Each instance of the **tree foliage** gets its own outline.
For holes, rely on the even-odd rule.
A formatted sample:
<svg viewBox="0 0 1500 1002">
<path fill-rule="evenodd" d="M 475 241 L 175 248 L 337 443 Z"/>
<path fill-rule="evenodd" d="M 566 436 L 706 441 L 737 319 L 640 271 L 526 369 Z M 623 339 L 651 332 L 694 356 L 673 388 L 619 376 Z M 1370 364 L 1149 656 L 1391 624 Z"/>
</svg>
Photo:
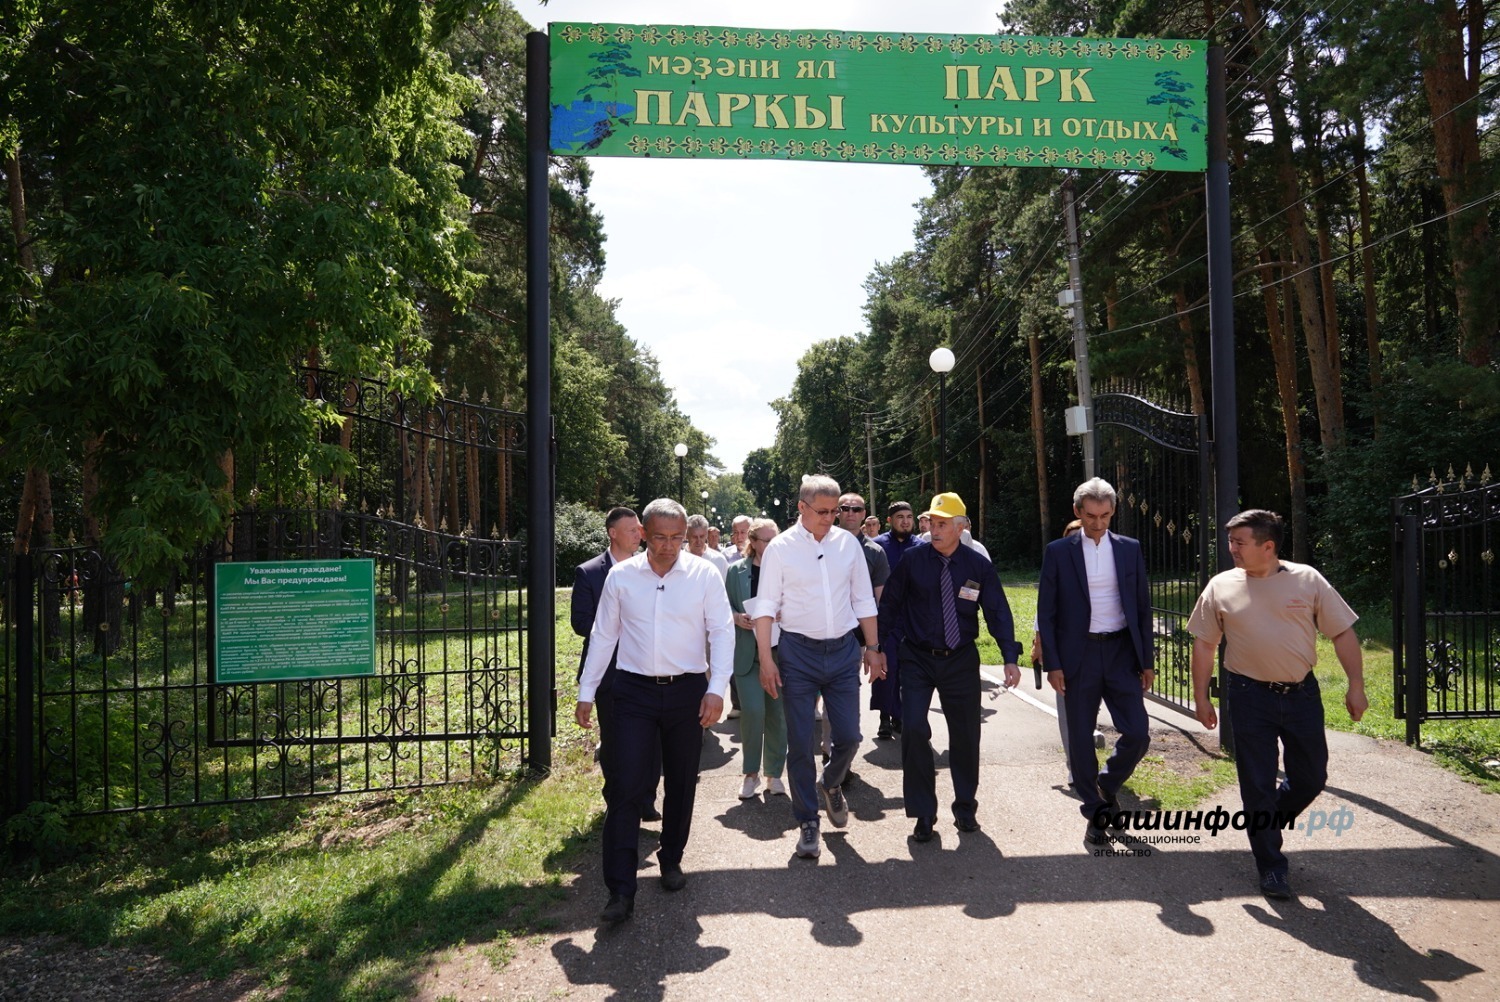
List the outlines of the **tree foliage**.
<svg viewBox="0 0 1500 1002">
<path fill-rule="evenodd" d="M 1496 8 L 1483 2 L 1187 5 L 1160 0 L 1012 0 L 1002 18 L 1003 30 L 1024 34 L 1208 38 L 1227 52 L 1242 504 L 1277 508 L 1292 516 L 1296 554 L 1328 562 L 1357 581 L 1384 581 L 1388 499 L 1452 465 L 1476 473 L 1499 460 L 1492 364 L 1497 318 L 1496 186 Z M 1203 182 L 1196 176 L 1002 168 L 926 167 L 933 190 L 922 204 L 910 251 L 875 267 L 867 284 L 866 331 L 812 346 L 804 355 L 792 393 L 775 405 L 781 418 L 776 447 L 756 459 L 757 469 L 824 470 L 860 489 L 873 475 L 876 511 L 893 499 L 919 501 L 935 489 L 957 489 L 977 512 L 996 558 L 1033 563 L 1042 542 L 1059 531 L 1082 466 L 1078 444 L 1062 435 L 1062 411 L 1075 401 L 1072 330 L 1055 297 L 1068 279 L 1059 189 L 1070 180 L 1079 196 L 1085 318 L 1095 387 L 1118 385 L 1196 413 L 1211 413 Z M 925 361 L 938 343 L 952 347 L 958 364 L 948 378 L 946 435 L 938 422 L 938 382 Z M 1030 423 L 1031 339 L 1042 400 L 1040 458 Z M 939 448 L 946 444 L 948 481 L 936 482 Z M 870 414 L 874 462 L 867 460 L 864 414 Z"/>
</svg>

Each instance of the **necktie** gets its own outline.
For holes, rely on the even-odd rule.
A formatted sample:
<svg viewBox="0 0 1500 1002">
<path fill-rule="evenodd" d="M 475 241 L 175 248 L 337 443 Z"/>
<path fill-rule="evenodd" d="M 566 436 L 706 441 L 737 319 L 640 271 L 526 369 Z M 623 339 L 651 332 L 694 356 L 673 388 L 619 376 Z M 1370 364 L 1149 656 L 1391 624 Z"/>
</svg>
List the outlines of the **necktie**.
<svg viewBox="0 0 1500 1002">
<path fill-rule="evenodd" d="M 945 644 L 950 649 L 954 649 L 959 645 L 960 637 L 951 574 L 949 568 L 950 558 L 940 556 L 941 566 L 939 586 L 942 605 Z"/>
</svg>

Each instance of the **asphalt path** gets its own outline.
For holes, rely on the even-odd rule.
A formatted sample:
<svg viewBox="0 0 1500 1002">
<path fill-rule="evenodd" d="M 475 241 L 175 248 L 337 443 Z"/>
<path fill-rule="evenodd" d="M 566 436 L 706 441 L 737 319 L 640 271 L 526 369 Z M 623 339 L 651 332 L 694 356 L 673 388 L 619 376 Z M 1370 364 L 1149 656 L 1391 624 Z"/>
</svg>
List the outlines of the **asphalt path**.
<svg viewBox="0 0 1500 1002">
<path fill-rule="evenodd" d="M 1162 831 L 1116 841 L 1116 855 L 1098 856 L 1084 842 L 1078 802 L 1067 790 L 1049 689 L 1034 690 L 1029 670 L 1016 693 L 985 683 L 978 833 L 958 833 L 952 823 L 942 715 L 932 713 L 941 815 L 934 841 L 916 844 L 901 796 L 899 742 L 874 741 L 877 718 L 867 710 L 848 798 L 852 817 L 843 831 L 823 822 L 824 852 L 815 862 L 794 857 L 796 826 L 786 797 L 740 801 L 738 721 L 724 721 L 708 733 L 682 892 L 666 893 L 658 886 L 653 824 L 643 832 L 640 887 L 632 920 L 601 928 L 597 916 L 606 899 L 596 854 L 587 854 L 543 932 L 518 945 L 508 963 L 496 967 L 480 947 L 458 950 L 433 971 L 434 994 L 467 999 L 686 999 L 1163 998 L 1500 999 L 1500 802 L 1402 745 L 1331 731 L 1329 787 L 1307 813 L 1323 827 L 1286 833 L 1294 900 L 1277 902 L 1262 898 L 1243 831 L 1199 832 L 1197 843 L 1147 843 Z M 1217 747 L 1217 738 L 1180 713 L 1153 707 L 1153 733 L 1160 740 Z M 1204 812 L 1239 810 L 1233 785 L 1198 805 Z M 1124 806 L 1140 806 L 1126 787 Z"/>
</svg>

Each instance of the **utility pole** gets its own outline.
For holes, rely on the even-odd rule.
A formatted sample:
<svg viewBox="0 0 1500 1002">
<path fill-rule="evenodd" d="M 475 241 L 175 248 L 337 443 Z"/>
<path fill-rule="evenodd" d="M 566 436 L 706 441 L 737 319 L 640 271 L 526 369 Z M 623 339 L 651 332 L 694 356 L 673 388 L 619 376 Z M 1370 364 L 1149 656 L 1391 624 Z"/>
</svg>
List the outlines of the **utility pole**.
<svg viewBox="0 0 1500 1002">
<path fill-rule="evenodd" d="M 871 412 L 863 412 L 865 424 L 865 433 L 867 449 L 867 470 L 868 488 L 867 503 L 868 507 L 867 514 L 873 514 L 876 503 L 874 493 L 873 452 L 871 418 Z"/>
<path fill-rule="evenodd" d="M 1070 308 L 1073 322 L 1078 394 L 1078 406 L 1069 417 L 1067 433 L 1082 436 L 1085 480 L 1096 476 L 1095 434 L 1092 413 L 1092 395 L 1086 330 L 1084 318 L 1078 231 L 1073 180 L 1069 178 L 1063 182 L 1062 189 L 1068 243 L 1069 287 L 1057 296 L 1060 305 Z"/>
</svg>

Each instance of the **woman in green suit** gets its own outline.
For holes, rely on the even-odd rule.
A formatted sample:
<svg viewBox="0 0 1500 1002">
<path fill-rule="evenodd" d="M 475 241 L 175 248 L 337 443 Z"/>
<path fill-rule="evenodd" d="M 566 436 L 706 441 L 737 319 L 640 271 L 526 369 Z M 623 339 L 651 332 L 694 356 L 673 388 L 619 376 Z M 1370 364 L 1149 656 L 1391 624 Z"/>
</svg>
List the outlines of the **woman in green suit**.
<svg viewBox="0 0 1500 1002">
<path fill-rule="evenodd" d="M 769 697 L 760 684 L 757 646 L 752 617 L 746 613 L 746 602 L 757 594 L 761 558 L 767 544 L 778 535 L 776 525 L 771 519 L 759 518 L 752 522 L 746 546 L 746 557 L 730 565 L 725 584 L 735 623 L 734 682 L 740 699 L 740 719 L 744 777 L 739 799 L 753 799 L 758 793 L 762 766 L 767 778 L 767 789 L 772 794 L 786 796 L 786 790 L 781 778 L 788 748 L 784 710 L 781 700 Z M 778 632 L 773 623 L 773 658 Z"/>
</svg>

